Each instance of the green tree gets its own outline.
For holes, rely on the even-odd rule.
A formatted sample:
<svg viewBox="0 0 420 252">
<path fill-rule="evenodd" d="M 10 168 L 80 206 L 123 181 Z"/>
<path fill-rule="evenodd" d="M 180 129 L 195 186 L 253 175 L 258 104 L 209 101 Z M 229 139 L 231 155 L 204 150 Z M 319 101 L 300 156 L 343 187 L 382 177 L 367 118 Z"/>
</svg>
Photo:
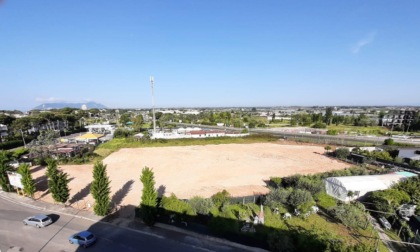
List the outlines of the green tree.
<svg viewBox="0 0 420 252">
<path fill-rule="evenodd" d="M 143 189 L 141 199 L 140 206 L 140 211 L 143 222 L 151 227 L 155 223 L 157 211 L 157 198 L 158 194 L 155 188 L 155 183 L 153 170 L 147 167 L 143 167 L 140 179 L 143 185 Z"/>
<path fill-rule="evenodd" d="M 137 115 L 134 119 L 134 129 L 139 130 L 141 129 L 142 125 L 144 122 L 143 116 L 141 114 Z"/>
<path fill-rule="evenodd" d="M 333 108 L 331 107 L 327 107 L 326 110 L 324 121 L 327 125 L 330 125 L 333 117 L 333 113 L 332 115 Z"/>
<path fill-rule="evenodd" d="M 51 158 L 48 158 L 46 161 L 47 164 L 46 173 L 47 178 L 51 179 L 55 177 L 57 175 L 58 171 L 58 165 L 57 161 Z"/>
<path fill-rule="evenodd" d="M 47 165 L 46 174 L 48 178 L 48 184 L 49 190 L 51 193 L 52 197 L 56 202 L 61 203 L 65 203 L 69 199 L 70 191 L 68 184 L 69 183 L 68 174 L 58 170 L 58 164 L 56 160 L 50 158 L 46 160 Z"/>
<path fill-rule="evenodd" d="M 197 196 L 196 196 L 192 198 L 188 202 L 197 214 L 207 215 L 214 206 L 213 202 L 211 199 L 207 199 Z"/>
<path fill-rule="evenodd" d="M 13 169 L 12 167 L 8 165 L 9 159 L 9 158 L 6 151 L 0 151 L 0 185 L 3 191 L 7 192 L 11 190 L 11 188 L 9 180 L 7 175 L 7 171 L 12 171 Z"/>
<path fill-rule="evenodd" d="M 68 174 L 61 171 L 53 175 L 53 179 L 51 183 L 52 188 L 51 192 L 54 200 L 59 203 L 64 203 L 68 201 L 70 194 L 70 190 L 68 184 L 69 183 Z"/>
<path fill-rule="evenodd" d="M 100 216 L 104 216 L 108 214 L 110 209 L 110 181 L 107 175 L 106 166 L 101 162 L 96 162 L 94 166 L 93 175 L 93 180 L 91 186 L 91 191 L 92 195 L 95 200 L 94 209 L 95 214 Z"/>
<path fill-rule="evenodd" d="M 32 198 L 36 190 L 35 183 L 32 177 L 32 176 L 29 165 L 27 164 L 21 164 L 18 169 L 18 173 L 22 176 L 21 182 L 24 188 L 23 189 L 24 193 Z"/>
</svg>

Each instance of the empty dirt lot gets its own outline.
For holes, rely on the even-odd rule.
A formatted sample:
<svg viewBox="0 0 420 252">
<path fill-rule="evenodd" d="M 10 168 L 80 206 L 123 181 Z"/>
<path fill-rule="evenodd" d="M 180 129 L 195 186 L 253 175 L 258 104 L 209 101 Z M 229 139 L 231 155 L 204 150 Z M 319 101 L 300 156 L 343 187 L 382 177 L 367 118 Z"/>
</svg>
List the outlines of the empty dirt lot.
<svg viewBox="0 0 420 252">
<path fill-rule="evenodd" d="M 141 173 L 141 169 L 146 166 L 152 168 L 155 174 L 156 188 L 167 195 L 174 193 L 180 198 L 190 198 L 197 195 L 207 197 L 226 188 L 234 196 L 242 196 L 268 192 L 264 181 L 271 176 L 286 176 L 296 174 L 308 174 L 346 168 L 348 165 L 328 158 L 319 154 L 324 152 L 324 148 L 319 146 L 291 145 L 285 145 L 277 143 L 258 143 L 256 144 L 231 144 L 198 146 L 122 149 L 110 155 L 104 160 L 111 182 L 111 198 L 117 204 L 130 205 L 138 205 L 140 200 L 142 187 L 139 177 Z M 71 189 L 70 200 L 73 206 L 89 203 L 93 203 L 89 190 L 89 185 L 92 180 L 92 173 L 93 165 L 59 165 L 61 169 L 69 174 L 71 180 L 69 184 Z M 33 177 L 38 183 L 38 191 L 36 196 L 48 201 L 52 201 L 50 194 L 46 193 L 45 168 L 41 167 L 33 167 Z"/>
</svg>

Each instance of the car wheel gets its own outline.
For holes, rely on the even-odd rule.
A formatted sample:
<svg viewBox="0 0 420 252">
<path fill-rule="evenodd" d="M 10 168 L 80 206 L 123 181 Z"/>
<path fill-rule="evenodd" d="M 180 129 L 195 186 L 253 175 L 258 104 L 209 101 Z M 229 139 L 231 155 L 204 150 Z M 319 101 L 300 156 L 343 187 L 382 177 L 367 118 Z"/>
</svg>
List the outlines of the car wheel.
<svg viewBox="0 0 420 252">
<path fill-rule="evenodd" d="M 23 224 L 26 225 L 27 225 L 27 222 L 24 221 Z"/>
<path fill-rule="evenodd" d="M 74 244 L 73 243 L 70 239 L 69 242 L 70 244 Z"/>
<path fill-rule="evenodd" d="M 37 223 L 36 226 L 37 228 L 41 228 L 40 227 Z"/>
</svg>

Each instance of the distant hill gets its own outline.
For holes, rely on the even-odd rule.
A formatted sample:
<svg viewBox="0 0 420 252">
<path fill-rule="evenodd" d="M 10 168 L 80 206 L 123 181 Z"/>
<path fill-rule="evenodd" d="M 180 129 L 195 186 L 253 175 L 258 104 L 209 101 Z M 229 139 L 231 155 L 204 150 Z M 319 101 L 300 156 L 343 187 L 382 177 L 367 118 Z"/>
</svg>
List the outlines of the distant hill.
<svg viewBox="0 0 420 252">
<path fill-rule="evenodd" d="M 73 108 L 81 109 L 86 106 L 86 109 L 91 109 L 95 108 L 100 109 L 106 108 L 107 107 L 103 105 L 95 102 L 89 102 L 85 103 L 45 103 L 38 106 L 33 109 L 36 110 L 46 110 L 57 109 L 61 109 L 66 107 Z"/>
</svg>

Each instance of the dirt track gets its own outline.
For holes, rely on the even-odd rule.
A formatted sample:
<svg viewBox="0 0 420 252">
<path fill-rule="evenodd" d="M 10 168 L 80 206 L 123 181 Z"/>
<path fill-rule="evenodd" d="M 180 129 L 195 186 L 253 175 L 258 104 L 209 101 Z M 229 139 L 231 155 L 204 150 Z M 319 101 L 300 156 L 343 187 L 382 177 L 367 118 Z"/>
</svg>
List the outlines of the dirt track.
<svg viewBox="0 0 420 252">
<path fill-rule="evenodd" d="M 174 193 L 180 198 L 190 198 L 197 195 L 207 197 L 226 188 L 234 196 L 241 196 L 266 193 L 265 180 L 272 176 L 286 176 L 296 174 L 308 174 L 344 168 L 349 166 L 328 158 L 320 154 L 324 152 L 323 146 L 285 145 L 274 143 L 258 143 L 256 144 L 234 144 L 176 147 L 166 147 L 123 149 L 110 155 L 104 160 L 111 182 L 112 198 L 114 203 L 126 205 L 138 205 L 140 200 L 142 186 L 139 180 L 141 170 L 145 165 L 153 169 L 155 174 L 156 188 L 167 195 Z M 71 201 L 75 207 L 79 204 L 93 203 L 89 190 L 89 183 L 91 182 L 93 165 L 60 165 L 61 169 L 68 173 L 71 179 L 69 185 L 71 189 Z M 52 201 L 50 194 L 46 194 L 45 173 L 45 168 L 33 167 L 33 178 L 39 182 L 37 196 L 47 201 Z"/>
</svg>

